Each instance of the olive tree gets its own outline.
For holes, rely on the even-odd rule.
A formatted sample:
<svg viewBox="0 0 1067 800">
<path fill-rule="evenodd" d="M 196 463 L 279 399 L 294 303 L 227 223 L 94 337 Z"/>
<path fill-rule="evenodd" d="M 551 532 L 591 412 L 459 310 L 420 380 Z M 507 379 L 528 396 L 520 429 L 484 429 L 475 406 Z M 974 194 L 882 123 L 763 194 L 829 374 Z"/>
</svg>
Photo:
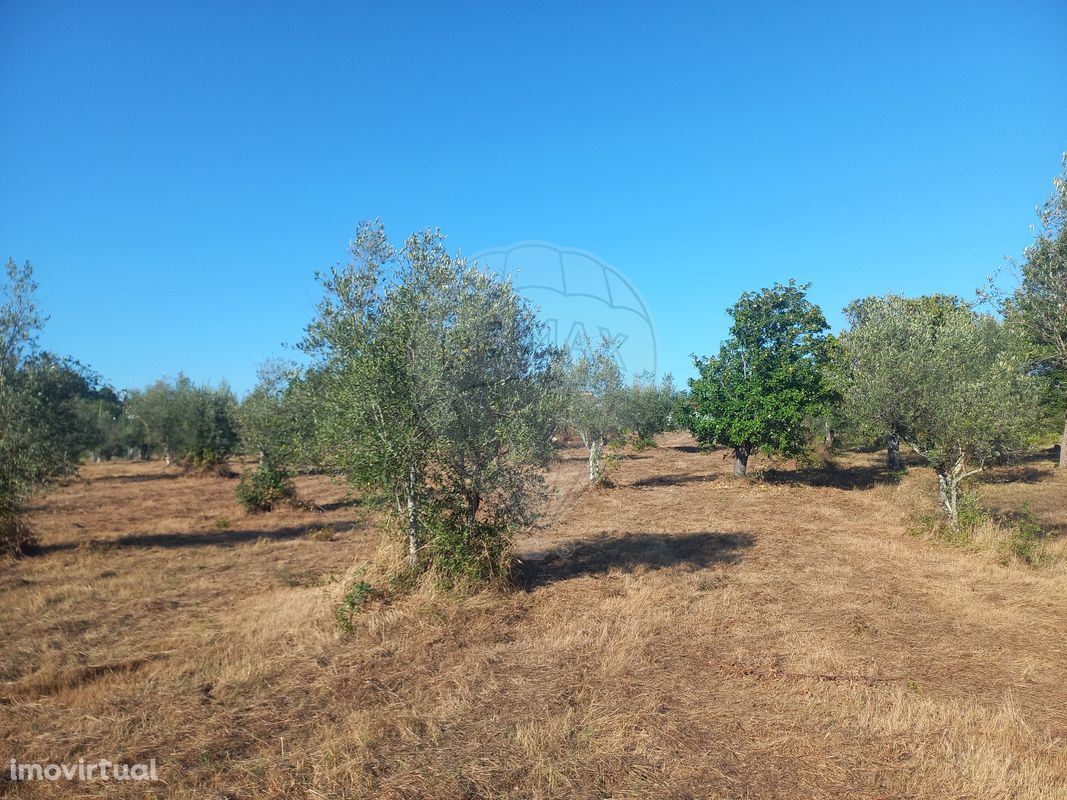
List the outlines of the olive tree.
<svg viewBox="0 0 1067 800">
<path fill-rule="evenodd" d="M 954 525 L 958 523 L 958 500 L 961 483 L 993 461 L 1004 458 L 1021 445 L 1032 424 L 1035 387 L 1017 337 L 999 320 L 981 313 L 957 298 L 942 296 L 908 299 L 893 295 L 865 300 L 859 323 L 843 337 L 850 388 L 845 395 L 855 414 L 866 414 L 868 426 L 888 426 L 937 472 L 940 507 Z"/>
<path fill-rule="evenodd" d="M 849 327 L 837 340 L 831 374 L 843 400 L 842 409 L 845 419 L 861 433 L 871 437 L 885 438 L 887 468 L 893 471 L 903 471 L 905 467 L 900 451 L 907 415 L 915 406 L 922 388 L 910 373 L 916 364 L 912 350 L 916 325 L 922 327 L 928 335 L 934 333 L 961 301 L 953 296 L 934 294 L 913 299 L 890 294 L 864 298 L 850 303 L 844 310 Z"/>
<path fill-rule="evenodd" d="M 362 223 L 350 247 L 350 262 L 319 276 L 325 293 L 302 344 L 317 374 L 316 447 L 323 466 L 344 475 L 353 486 L 388 500 L 405 528 L 410 567 L 433 564 L 442 580 L 486 580 L 507 570 L 511 531 L 528 522 L 543 486 L 542 470 L 551 456 L 552 351 L 542 345 L 543 334 L 532 309 L 508 281 L 447 252 L 442 234 L 431 229 L 411 236 L 399 250 L 390 244 L 382 224 Z"/>
<path fill-rule="evenodd" d="M 237 420 L 244 452 L 257 456 L 261 464 L 268 463 L 294 471 L 305 468 L 313 461 L 315 374 L 283 361 L 269 361 L 259 368 L 257 385 L 243 399 L 237 412 Z"/>
<path fill-rule="evenodd" d="M 672 376 L 668 372 L 658 384 L 651 373 L 646 372 L 635 375 L 631 383 L 623 389 L 621 400 L 621 424 L 624 429 L 632 433 L 637 447 L 642 448 L 654 445 L 654 436 L 669 429 L 676 399 Z"/>
<path fill-rule="evenodd" d="M 310 376 L 303 374 L 295 365 L 279 361 L 270 361 L 258 370 L 258 382 L 241 403 L 237 413 L 238 425 L 244 452 L 258 456 L 258 464 L 254 470 L 243 473 L 235 492 L 239 503 L 249 512 L 270 511 L 279 504 L 296 502 L 296 490 L 293 477 L 297 470 L 306 468 L 313 461 L 314 423 L 314 404 L 309 392 Z"/>
<path fill-rule="evenodd" d="M 32 546 L 36 540 L 25 520 L 25 503 L 35 492 L 76 471 L 78 457 L 88 438 L 88 429 L 79 410 L 79 403 L 91 390 L 93 377 L 78 363 L 41 352 L 37 344 L 37 336 L 45 321 L 38 308 L 36 297 L 37 286 L 30 263 L 20 267 L 9 259 L 0 278 L 0 553 L 17 555 Z"/>
<path fill-rule="evenodd" d="M 792 281 L 756 292 L 746 292 L 727 313 L 734 319 L 728 339 L 723 342 L 717 357 L 693 358 L 700 377 L 690 380 L 689 428 L 702 447 L 724 446 L 733 449 L 735 476 L 745 476 L 750 456 L 757 450 L 783 456 L 799 455 L 807 445 L 806 419 L 825 413 L 834 395 L 822 372 L 827 359 L 827 324 L 820 309 L 806 298 L 809 284 L 799 285 Z"/>
<path fill-rule="evenodd" d="M 129 414 L 143 425 L 150 443 L 159 449 L 166 463 L 199 468 L 224 470 L 227 459 L 235 452 L 238 442 L 236 416 L 237 400 L 226 385 L 216 387 L 197 385 L 185 375 L 180 375 L 174 380 L 160 379 L 142 391 L 131 392 L 128 401 Z"/>
<path fill-rule="evenodd" d="M 621 434 L 626 427 L 624 415 L 625 397 L 621 370 L 615 357 L 616 343 L 611 337 L 606 336 L 594 344 L 587 338 L 580 342 L 577 354 L 568 353 L 565 371 L 565 396 L 563 417 L 566 425 L 578 433 L 589 454 L 589 482 L 594 483 L 600 482 L 602 470 L 601 458 L 604 445 L 611 439 Z"/>
<path fill-rule="evenodd" d="M 1025 251 L 1023 263 L 1019 267 L 1020 282 L 1013 294 L 1004 301 L 1003 310 L 1008 323 L 1017 327 L 1031 346 L 1031 365 L 1046 383 L 1054 400 L 1049 404 L 1064 413 L 1058 466 L 1067 469 L 1067 155 L 1064 156 L 1064 172 L 1054 180 L 1054 192 L 1040 211 L 1041 227 L 1035 242 Z"/>
</svg>

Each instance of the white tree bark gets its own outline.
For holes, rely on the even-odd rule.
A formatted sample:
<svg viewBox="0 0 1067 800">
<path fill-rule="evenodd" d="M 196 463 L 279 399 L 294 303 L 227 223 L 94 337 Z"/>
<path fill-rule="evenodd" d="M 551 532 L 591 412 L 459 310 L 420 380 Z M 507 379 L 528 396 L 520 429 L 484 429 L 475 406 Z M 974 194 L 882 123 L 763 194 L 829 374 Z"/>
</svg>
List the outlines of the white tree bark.
<svg viewBox="0 0 1067 800">
<path fill-rule="evenodd" d="M 414 569 L 418 566 L 418 509 L 416 492 L 417 488 L 416 471 L 412 466 L 409 471 L 409 477 L 407 489 L 407 524 L 409 551 L 408 558 L 410 567 Z"/>
<path fill-rule="evenodd" d="M 939 501 L 943 511 L 949 518 L 954 528 L 959 528 L 959 487 L 965 479 L 982 471 L 981 466 L 972 470 L 967 470 L 964 457 L 960 457 L 950 469 L 939 471 L 938 475 L 939 483 Z"/>
<path fill-rule="evenodd" d="M 601 452 L 603 444 L 602 440 L 593 438 L 589 442 L 589 477 L 590 483 L 595 483 L 599 480 L 601 472 Z"/>
</svg>

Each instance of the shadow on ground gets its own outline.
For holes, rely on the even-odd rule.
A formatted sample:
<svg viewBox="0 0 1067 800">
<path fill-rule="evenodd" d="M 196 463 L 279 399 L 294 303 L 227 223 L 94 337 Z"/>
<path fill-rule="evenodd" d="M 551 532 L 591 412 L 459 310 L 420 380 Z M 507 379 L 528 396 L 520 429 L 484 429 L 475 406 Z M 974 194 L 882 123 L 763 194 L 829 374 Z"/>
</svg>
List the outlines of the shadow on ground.
<svg viewBox="0 0 1067 800">
<path fill-rule="evenodd" d="M 881 466 L 855 466 L 843 467 L 798 468 L 794 470 L 766 469 L 759 476 L 765 483 L 789 486 L 803 485 L 822 488 L 834 488 L 846 490 L 868 489 L 878 485 L 893 484 L 899 482 L 902 474 L 889 471 Z"/>
<path fill-rule="evenodd" d="M 699 453 L 703 452 L 699 446 L 693 445 L 677 445 L 670 448 L 676 451 L 686 453 Z"/>
<path fill-rule="evenodd" d="M 1051 469 L 1045 469 L 1029 466 L 1013 466 L 999 469 L 993 471 L 980 473 L 975 479 L 979 483 L 987 484 L 1008 483 L 1037 483 L 1052 478 L 1054 473 Z"/>
<path fill-rule="evenodd" d="M 717 475 L 699 474 L 670 474 L 668 475 L 657 475 L 636 480 L 630 484 L 631 487 L 638 488 L 644 488 L 664 486 L 684 485 L 690 483 L 702 483 L 715 481 L 718 477 Z"/>
<path fill-rule="evenodd" d="M 593 539 L 571 540 L 554 544 L 548 553 L 536 554 L 515 563 L 513 573 L 517 585 L 528 591 L 537 587 L 582 576 L 603 574 L 613 570 L 632 571 L 638 568 L 659 569 L 679 566 L 692 570 L 700 569 L 719 564 L 731 564 L 740 560 L 742 552 L 754 545 L 756 538 L 748 533 L 701 532 L 685 534 L 633 533 L 620 536 L 602 535 Z"/>
<path fill-rule="evenodd" d="M 92 478 L 85 479 L 88 484 L 99 483 L 135 483 L 150 482 L 164 480 L 174 480 L 184 477 L 183 472 L 176 471 L 174 472 L 164 472 L 145 474 L 130 474 L 108 475 L 97 476 Z"/>
<path fill-rule="evenodd" d="M 261 540 L 268 541 L 284 541 L 305 537 L 309 530 L 316 527 L 330 527 L 336 533 L 342 533 L 354 529 L 352 523 L 334 523 L 320 526 L 308 524 L 272 530 L 225 530 L 208 532 L 127 534 L 111 539 L 90 539 L 80 542 L 69 541 L 52 544 L 44 544 L 30 550 L 27 555 L 42 555 L 52 552 L 67 551 L 82 548 L 97 552 L 120 549 L 141 548 L 229 547 Z"/>
</svg>

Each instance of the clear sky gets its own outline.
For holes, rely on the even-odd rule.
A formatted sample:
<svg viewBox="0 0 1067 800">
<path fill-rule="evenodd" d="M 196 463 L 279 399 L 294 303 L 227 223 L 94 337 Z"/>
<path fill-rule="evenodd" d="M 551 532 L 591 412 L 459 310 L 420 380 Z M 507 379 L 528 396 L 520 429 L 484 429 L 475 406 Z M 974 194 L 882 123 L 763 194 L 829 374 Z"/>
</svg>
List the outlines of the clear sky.
<svg viewBox="0 0 1067 800">
<path fill-rule="evenodd" d="M 871 4 L 579 3 L 121 3 L 0 0 L 0 255 L 35 264 L 49 321 L 43 344 L 93 366 L 120 388 L 183 371 L 200 382 L 227 379 L 241 393 L 252 385 L 257 364 L 298 340 L 319 295 L 312 274 L 342 259 L 358 220 L 380 216 L 396 240 L 419 227 L 439 226 L 468 254 L 532 239 L 587 251 L 625 275 L 643 298 L 655 324 L 660 366 L 683 378 L 691 373 L 689 354 L 714 352 L 728 325 L 723 311 L 741 292 L 791 278 L 808 281 L 835 328 L 849 299 L 886 290 L 971 294 L 986 276 L 1030 241 L 1034 206 L 1047 196 L 1067 143 L 1067 3 L 1049 2 Z"/>
</svg>

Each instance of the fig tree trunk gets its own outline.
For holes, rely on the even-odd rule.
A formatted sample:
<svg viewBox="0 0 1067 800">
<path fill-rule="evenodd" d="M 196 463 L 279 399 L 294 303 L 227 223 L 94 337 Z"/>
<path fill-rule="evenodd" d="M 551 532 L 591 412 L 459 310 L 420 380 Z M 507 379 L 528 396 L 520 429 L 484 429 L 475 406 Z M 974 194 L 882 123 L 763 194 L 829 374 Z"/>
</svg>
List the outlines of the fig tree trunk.
<svg viewBox="0 0 1067 800">
<path fill-rule="evenodd" d="M 747 473 L 748 462 L 750 453 L 748 446 L 734 447 L 734 466 L 733 473 L 735 477 L 744 477 Z"/>
</svg>

